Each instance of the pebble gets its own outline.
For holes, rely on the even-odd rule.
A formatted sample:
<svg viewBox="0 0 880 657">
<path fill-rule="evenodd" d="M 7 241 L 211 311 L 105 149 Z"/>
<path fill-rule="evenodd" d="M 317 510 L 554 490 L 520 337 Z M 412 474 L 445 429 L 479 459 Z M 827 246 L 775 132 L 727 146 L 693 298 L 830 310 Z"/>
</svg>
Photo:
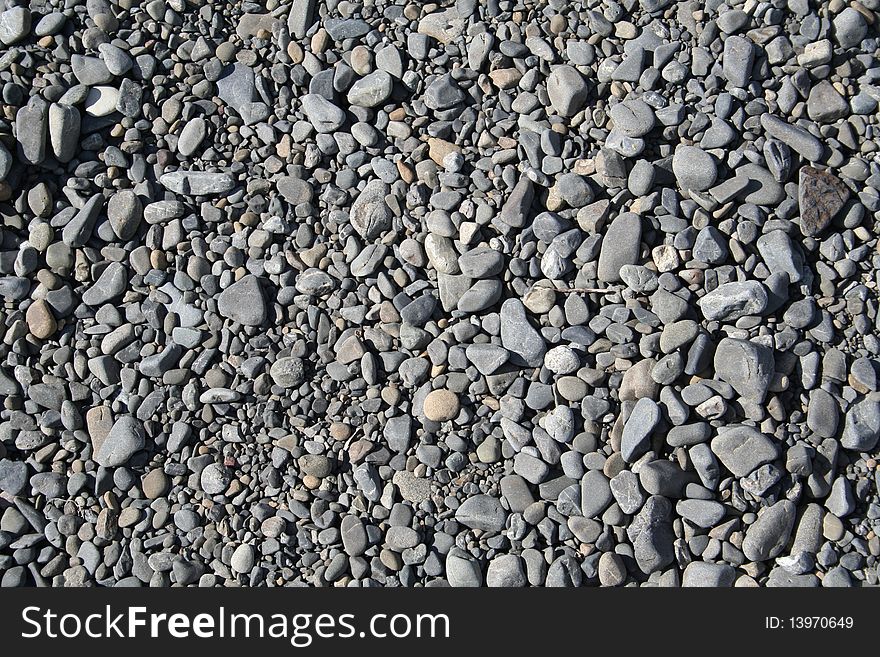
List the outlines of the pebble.
<svg viewBox="0 0 880 657">
<path fill-rule="evenodd" d="M 768 133 L 785 144 L 809 162 L 817 162 L 821 160 L 825 149 L 820 140 L 803 128 L 797 125 L 789 123 L 768 113 L 761 115 L 761 124 Z"/>
<path fill-rule="evenodd" d="M 732 587 L 736 579 L 736 570 L 727 563 L 711 563 L 703 561 L 695 561 L 688 564 L 683 571 L 681 587 Z"/>
<path fill-rule="evenodd" d="M 642 223 L 640 217 L 633 213 L 622 213 L 615 218 L 608 228 L 603 238 L 598 261 L 598 277 L 600 281 L 613 282 L 621 280 L 620 270 L 625 266 L 636 264 L 639 254 L 642 229 Z"/>
<path fill-rule="evenodd" d="M 116 419 L 109 432 L 95 451 L 93 458 L 100 465 L 107 468 L 112 468 L 125 465 L 135 453 L 144 448 L 145 440 L 142 427 L 136 419 L 129 415 L 123 415 Z"/>
<path fill-rule="evenodd" d="M 547 93 L 553 110 L 563 117 L 571 117 L 581 110 L 586 103 L 588 90 L 586 81 L 574 67 L 567 65 L 560 65 L 553 68 L 547 80 Z"/>
<path fill-rule="evenodd" d="M 265 322 L 267 315 L 267 310 L 259 280 L 255 275 L 247 275 L 221 292 L 217 299 L 217 309 L 221 316 L 247 326 L 260 326 Z"/>
<path fill-rule="evenodd" d="M 131 190 L 121 190 L 108 199 L 106 212 L 109 221 L 116 236 L 123 240 L 129 240 L 135 235 L 143 217 L 143 204 L 137 195 Z"/>
<path fill-rule="evenodd" d="M 860 452 L 872 452 L 880 439 L 880 402 L 865 399 L 850 407 L 845 416 L 844 426 L 840 441 L 842 447 Z"/>
<path fill-rule="evenodd" d="M 539 366 L 543 361 L 546 350 L 546 345 L 542 337 L 532 326 L 528 320 L 525 308 L 518 299 L 508 299 L 502 304 L 500 318 L 501 341 L 504 348 L 511 352 L 511 362 L 524 366 L 531 367 Z"/>
<path fill-rule="evenodd" d="M 390 97 L 393 87 L 393 81 L 390 74 L 385 71 L 380 70 L 369 74 L 354 83 L 349 90 L 347 97 L 349 103 L 356 106 L 370 108 L 380 106 Z"/>
<path fill-rule="evenodd" d="M 608 114 L 614 123 L 615 129 L 619 130 L 627 137 L 636 138 L 644 136 L 652 130 L 656 121 L 654 112 L 648 104 L 641 99 L 627 99 L 613 106 Z"/>
<path fill-rule="evenodd" d="M 25 319 L 31 334 L 36 338 L 42 340 L 46 339 L 54 335 L 57 330 L 57 322 L 48 303 L 45 300 L 39 299 L 29 306 L 25 315 Z"/>
<path fill-rule="evenodd" d="M 200 171 L 177 171 L 163 174 L 158 181 L 171 192 L 188 196 L 205 196 L 223 194 L 231 190 L 235 185 L 234 179 L 229 173 Z"/>
<path fill-rule="evenodd" d="M 649 448 L 651 435 L 661 418 L 661 413 L 657 404 L 649 398 L 638 399 L 624 427 L 621 438 L 621 455 L 625 461 L 632 463 L 642 456 Z"/>
<path fill-rule="evenodd" d="M 467 498 L 458 508 L 455 513 L 455 517 L 458 522 L 470 528 L 488 532 L 499 532 L 504 528 L 507 520 L 507 513 L 504 509 L 499 499 L 481 494 Z"/>
<path fill-rule="evenodd" d="M 679 184 L 683 189 L 697 191 L 705 191 L 715 184 L 717 177 L 717 166 L 712 156 L 701 149 L 693 146 L 678 146 L 672 160 L 672 169 Z"/>
<path fill-rule="evenodd" d="M 315 94 L 305 94 L 300 100 L 304 112 L 309 121 L 318 133 L 331 133 L 340 129 L 345 122 L 345 113 L 338 107 L 322 96 Z"/>
<path fill-rule="evenodd" d="M 437 422 L 442 422 L 454 419 L 458 414 L 460 406 L 458 397 L 452 390 L 433 390 L 425 397 L 424 404 L 424 414 L 427 419 Z"/>
<path fill-rule="evenodd" d="M 748 475 L 761 465 L 772 461 L 779 455 L 779 449 L 772 440 L 752 427 L 742 425 L 727 427 L 711 440 L 711 450 L 729 471 L 737 477 L 743 477 Z"/>
<path fill-rule="evenodd" d="M 790 500 L 781 500 L 761 511 L 754 523 L 747 528 L 742 545 L 744 556 L 751 561 L 762 561 L 779 556 L 787 543 L 794 526 L 796 511 L 795 505 Z"/>
<path fill-rule="evenodd" d="M 799 171 L 798 202 L 801 209 L 800 228 L 803 235 L 807 237 L 815 236 L 826 229 L 841 210 L 849 198 L 850 194 L 849 190 L 831 173 L 810 167 L 804 167 Z"/>
<path fill-rule="evenodd" d="M 27 7 L 12 7 L 0 13 L 0 42 L 7 46 L 13 45 L 24 39 L 30 33 L 32 21 L 31 12 Z"/>
<path fill-rule="evenodd" d="M 269 369 L 269 374 L 276 385 L 285 388 L 295 388 L 300 386 L 305 380 L 305 368 L 302 359 L 295 357 L 283 357 L 275 361 Z"/>
<path fill-rule="evenodd" d="M 754 281 L 724 283 L 701 298 L 698 303 L 703 316 L 708 320 L 733 320 L 752 315 L 761 315 L 767 307 L 769 300 L 766 288 L 760 283 Z"/>
<path fill-rule="evenodd" d="M 388 185 L 378 180 L 374 180 L 369 183 L 359 194 L 351 207 L 350 218 L 353 227 L 364 238 L 370 240 L 375 239 L 391 226 L 392 213 L 385 199 L 389 192 Z"/>
</svg>

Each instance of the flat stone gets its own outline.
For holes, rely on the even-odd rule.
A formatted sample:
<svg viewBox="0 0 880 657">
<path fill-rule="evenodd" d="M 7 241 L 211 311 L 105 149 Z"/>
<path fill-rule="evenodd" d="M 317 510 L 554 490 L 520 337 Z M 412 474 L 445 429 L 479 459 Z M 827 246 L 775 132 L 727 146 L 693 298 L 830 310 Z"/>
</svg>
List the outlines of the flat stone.
<svg viewBox="0 0 880 657">
<path fill-rule="evenodd" d="M 163 174 L 158 181 L 171 192 L 189 196 L 211 196 L 225 193 L 232 190 L 237 185 L 233 174 L 222 172 L 192 171 L 179 170 Z"/>
<path fill-rule="evenodd" d="M 746 425 L 733 425 L 720 429 L 718 436 L 711 441 L 711 447 L 712 451 L 726 468 L 737 477 L 745 477 L 760 466 L 776 459 L 780 454 L 779 448 L 772 439 L 753 428 Z"/>
<path fill-rule="evenodd" d="M 802 253 L 799 248 L 794 245 L 787 233 L 781 230 L 773 230 L 759 237 L 757 241 L 758 251 L 771 273 L 785 273 L 792 284 L 800 281 L 802 277 L 802 270 L 804 265 Z"/>
<path fill-rule="evenodd" d="M 437 111 L 447 110 L 455 107 L 464 102 L 467 97 L 465 93 L 452 76 L 447 74 L 436 77 L 425 89 L 424 98 L 425 105 L 430 109 Z"/>
<path fill-rule="evenodd" d="M 726 514 L 725 506 L 718 502 L 712 500 L 692 499 L 685 499 L 677 502 L 675 508 L 678 515 L 700 528 L 710 528 L 716 525 L 723 519 Z"/>
<path fill-rule="evenodd" d="M 315 23 L 315 9 L 317 5 L 317 0 L 293 0 L 288 18 L 288 28 L 291 35 L 297 39 L 301 39 L 305 37 L 309 29 Z"/>
<path fill-rule="evenodd" d="M 77 108 L 66 105 L 53 104 L 48 109 L 48 125 L 49 139 L 54 153 L 59 162 L 66 163 L 73 159 L 79 146 L 81 116 Z"/>
<path fill-rule="evenodd" d="M 94 86 L 89 91 L 84 106 L 85 112 L 89 115 L 95 117 L 102 117 L 107 116 L 115 112 L 119 98 L 119 90 L 111 86 Z"/>
<path fill-rule="evenodd" d="M 823 438 L 833 438 L 837 432 L 839 421 L 839 404 L 830 393 L 822 389 L 815 389 L 810 392 L 807 414 L 807 425 L 814 433 Z M 880 420 L 880 413 L 877 418 Z"/>
<path fill-rule="evenodd" d="M 100 194 L 93 194 L 65 226 L 62 231 L 62 242 L 68 246 L 75 248 L 84 246 L 91 236 L 95 224 L 104 206 L 104 197 Z"/>
<path fill-rule="evenodd" d="M 723 65 L 723 74 L 733 87 L 745 88 L 751 80 L 751 76 L 754 59 L 754 46 L 750 40 L 741 36 L 730 36 L 725 39 L 722 61 Z"/>
<path fill-rule="evenodd" d="M 454 41 L 463 33 L 465 25 L 465 18 L 459 15 L 458 11 L 454 7 L 445 10 L 432 13 L 420 18 L 417 28 L 418 33 L 432 37 L 442 44 L 448 44 Z"/>
<path fill-rule="evenodd" d="M 636 264 L 640 253 L 641 245 L 642 223 L 640 217 L 634 213 L 626 212 L 617 216 L 608 227 L 603 237 L 598 262 L 598 277 L 600 281 L 609 282 L 616 282 L 621 280 L 620 271 L 626 265 Z"/>
<path fill-rule="evenodd" d="M 32 20 L 30 10 L 25 7 L 13 7 L 0 13 L 0 43 L 7 46 L 15 44 L 24 39 L 30 33 Z"/>
<path fill-rule="evenodd" d="M 190 157 L 195 153 L 205 138 L 207 134 L 206 122 L 202 118 L 198 117 L 186 123 L 178 139 L 178 153 L 184 157 Z"/>
<path fill-rule="evenodd" d="M 766 396 L 775 372 L 775 362 L 773 351 L 767 347 L 745 340 L 734 338 L 725 338 L 719 342 L 713 361 L 717 378 L 730 384 L 743 398 L 762 403 Z"/>
<path fill-rule="evenodd" d="M 601 471 L 595 470 L 591 470 L 586 473 L 581 480 L 581 512 L 585 518 L 592 518 L 600 515 L 614 500 L 608 478 Z"/>
<path fill-rule="evenodd" d="M 850 190 L 835 176 L 829 172 L 817 169 L 809 166 L 801 167 L 799 176 L 798 195 L 798 202 L 801 213 L 800 226 L 802 234 L 808 237 L 817 235 L 826 229 L 844 206 L 850 197 Z"/>
<path fill-rule="evenodd" d="M 209 495 L 218 495 L 224 493 L 228 488 L 232 480 L 230 473 L 222 464 L 212 463 L 202 469 L 199 479 L 202 491 Z"/>
<path fill-rule="evenodd" d="M 15 496 L 24 491 L 28 483 L 28 467 L 26 463 L 22 461 L 14 461 L 5 458 L 0 460 L 0 491 Z"/>
<path fill-rule="evenodd" d="M 455 520 L 467 527 L 488 532 L 499 532 L 504 529 L 508 515 L 498 498 L 488 496 L 488 495 L 479 494 L 467 498 L 458 508 L 455 513 Z"/>
<path fill-rule="evenodd" d="M 445 572 L 448 583 L 451 587 L 462 588 L 480 587 L 483 583 L 483 579 L 480 564 L 475 558 L 462 550 L 455 548 L 446 555 L 445 562 Z"/>
<path fill-rule="evenodd" d="M 134 454 L 144 448 L 145 442 L 142 425 L 132 416 L 128 415 L 123 415 L 117 418 L 112 428 L 93 455 L 94 461 L 100 465 L 109 468 L 122 466 L 126 464 Z"/>
<path fill-rule="evenodd" d="M 633 138 L 641 137 L 652 130 L 656 121 L 654 113 L 651 107 L 641 99 L 627 99 L 611 107 L 609 115 L 614 123 L 615 129 L 621 131 L 625 136 Z"/>
<path fill-rule="evenodd" d="M 335 17 L 330 19 L 325 19 L 323 25 L 332 39 L 336 41 L 342 41 L 346 39 L 354 39 L 365 35 L 369 33 L 371 29 L 369 25 L 364 21 L 359 19 L 347 18 L 339 19 Z"/>
<path fill-rule="evenodd" d="M 49 338 L 57 331 L 57 323 L 47 302 L 43 298 L 33 302 L 28 308 L 26 312 L 25 319 L 30 333 L 36 338 L 42 340 Z"/>
<path fill-rule="evenodd" d="M 138 196 L 131 190 L 121 190 L 109 198 L 107 206 L 107 215 L 114 232 L 120 239 L 125 240 L 131 239 L 135 235 L 143 217 L 143 205 Z"/>
<path fill-rule="evenodd" d="M 680 145 L 676 148 L 672 163 L 672 168 L 679 185 L 686 190 L 704 191 L 713 186 L 717 178 L 717 166 L 713 157 L 701 149 L 694 146 Z"/>
<path fill-rule="evenodd" d="M 501 554 L 494 557 L 489 563 L 486 575 L 486 586 L 491 587 L 514 588 L 527 586 L 528 582 L 521 558 L 514 554 Z"/>
<path fill-rule="evenodd" d="M 514 228 L 520 228 L 524 226 L 534 197 L 534 192 L 533 183 L 527 177 L 522 177 L 513 189 L 502 207 L 499 217 L 505 224 Z"/>
<path fill-rule="evenodd" d="M 708 321 L 721 320 L 730 321 L 746 316 L 761 315 L 767 307 L 769 301 L 766 288 L 758 281 L 729 282 L 719 286 L 701 298 L 698 304 L 703 315 Z"/>
<path fill-rule="evenodd" d="M 221 292 L 217 299 L 217 306 L 219 314 L 223 317 L 247 326 L 261 326 L 267 319 L 267 310 L 259 280 L 255 275 L 247 275 Z"/>
<path fill-rule="evenodd" d="M 564 117 L 571 117 L 584 108 L 587 98 L 588 90 L 586 81 L 574 67 L 566 65 L 559 65 L 553 68 L 547 80 L 547 93 L 552 107 L 557 114 Z"/>
<path fill-rule="evenodd" d="M 807 102 L 807 113 L 810 119 L 822 123 L 831 123 L 849 114 L 849 106 L 847 102 L 829 81 L 823 80 L 811 87 Z"/>
<path fill-rule="evenodd" d="M 528 320 L 525 308 L 519 299 L 507 299 L 501 306 L 501 336 L 502 344 L 511 354 L 511 362 L 516 365 L 527 367 L 538 367 L 542 365 L 544 356 L 546 352 L 546 343 L 537 330 L 532 327 Z"/>
<path fill-rule="evenodd" d="M 305 369 L 302 359 L 295 357 L 283 357 L 276 360 L 270 368 L 269 374 L 275 384 L 283 388 L 295 388 L 300 386 L 305 380 Z"/>
<path fill-rule="evenodd" d="M 733 586 L 736 578 L 736 570 L 727 563 L 713 563 L 702 561 L 693 561 L 686 566 L 682 576 L 681 586 L 686 588 L 697 587 L 706 587 L 710 588 L 729 587 Z"/>
<path fill-rule="evenodd" d="M 306 94 L 300 98 L 303 111 L 311 124 L 317 132 L 323 134 L 332 133 L 340 129 L 345 122 L 346 119 L 344 111 L 322 96 L 315 94 Z"/>
<path fill-rule="evenodd" d="M 15 122 L 16 136 L 24 160 L 32 164 L 39 164 L 46 158 L 46 146 L 48 142 L 48 122 L 49 106 L 40 96 L 36 95 L 30 98 L 27 104 L 20 108 L 16 114 Z"/>
<path fill-rule="evenodd" d="M 249 573 L 253 568 L 255 564 L 255 552 L 253 546 L 246 543 L 242 543 L 236 548 L 231 557 L 230 561 L 230 565 L 233 571 L 240 574 Z"/>
<path fill-rule="evenodd" d="M 112 82 L 115 76 L 110 72 L 103 60 L 97 57 L 73 54 L 70 61 L 73 73 L 77 80 L 82 84 L 88 87 L 94 87 L 100 85 L 106 85 Z"/>
<path fill-rule="evenodd" d="M 794 526 L 796 515 L 796 507 L 790 500 L 782 500 L 759 512 L 757 520 L 747 528 L 742 547 L 743 552 L 750 561 L 759 562 L 774 558 L 780 555 L 785 548 Z"/>
<path fill-rule="evenodd" d="M 834 36 L 840 46 L 845 49 L 856 47 L 860 44 L 867 34 L 868 30 L 868 26 L 864 17 L 860 12 L 851 7 L 847 7 L 833 18 Z"/>
<path fill-rule="evenodd" d="M 843 432 L 840 441 L 841 447 L 859 452 L 871 452 L 876 446 L 880 437 L 880 402 L 866 399 L 851 406 L 846 414 Z"/>
<path fill-rule="evenodd" d="M 623 429 L 621 440 L 621 455 L 626 462 L 632 463 L 641 457 L 650 448 L 650 438 L 653 431 L 661 419 L 661 414 L 658 406 L 652 399 L 642 398 L 635 405 Z"/>
<path fill-rule="evenodd" d="M 82 300 L 84 304 L 95 307 L 99 306 L 122 294 L 125 290 L 129 277 L 125 265 L 118 262 L 113 262 L 106 267 L 98 278 L 82 295 Z"/>
<path fill-rule="evenodd" d="M 670 518 L 672 510 L 671 503 L 664 497 L 655 495 L 648 498 L 642 508 L 627 529 L 627 534 L 633 546 L 636 563 L 643 573 L 648 574 L 661 570 L 671 563 L 675 558 L 675 553 L 673 547 L 674 535 Z"/>
<path fill-rule="evenodd" d="M 216 83 L 218 97 L 229 107 L 239 114 L 246 125 L 251 125 L 267 117 L 270 109 L 258 99 L 254 70 L 239 61 L 224 68 Z"/>
<path fill-rule="evenodd" d="M 349 90 L 347 97 L 349 103 L 357 106 L 371 108 L 383 105 L 391 95 L 393 88 L 393 81 L 391 75 L 385 71 L 378 70 L 356 81 Z"/>
<path fill-rule="evenodd" d="M 314 194 L 313 187 L 309 181 L 290 176 L 285 176 L 276 182 L 277 189 L 284 199 L 294 206 L 303 203 L 308 203 L 312 201 Z"/>
<path fill-rule="evenodd" d="M 754 163 L 749 163 L 736 168 L 736 178 L 746 180 L 745 191 L 736 195 L 747 203 L 765 206 L 775 206 L 782 202 L 786 196 L 783 186 L 777 181 L 769 170 Z"/>
</svg>

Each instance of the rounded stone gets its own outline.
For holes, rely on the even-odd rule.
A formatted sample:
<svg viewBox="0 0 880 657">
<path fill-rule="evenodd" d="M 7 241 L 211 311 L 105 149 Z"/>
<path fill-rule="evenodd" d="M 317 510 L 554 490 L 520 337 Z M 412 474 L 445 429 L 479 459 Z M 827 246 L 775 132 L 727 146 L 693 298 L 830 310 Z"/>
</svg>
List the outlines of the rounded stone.
<svg viewBox="0 0 880 657">
<path fill-rule="evenodd" d="M 270 368 L 269 372 L 270 376 L 276 384 L 284 388 L 295 388 L 302 384 L 305 380 L 305 370 L 303 362 L 300 358 L 294 357 L 284 357 L 275 361 Z"/>
<path fill-rule="evenodd" d="M 255 554 L 253 546 L 249 544 L 242 544 L 237 547 L 233 553 L 230 561 L 230 565 L 235 572 L 241 574 L 249 573 L 253 569 L 255 561 Z"/>
<path fill-rule="evenodd" d="M 152 500 L 160 498 L 168 492 L 169 486 L 169 481 L 167 476 L 161 468 L 156 468 L 143 477 L 142 482 L 142 490 L 146 498 Z"/>
<path fill-rule="evenodd" d="M 457 416 L 460 408 L 460 404 L 458 396 L 452 391 L 444 389 L 431 391 L 425 398 L 423 408 L 425 417 L 431 421 L 440 422 L 451 420 Z"/>
<path fill-rule="evenodd" d="M 39 339 L 46 339 L 52 336 L 57 330 L 57 322 L 48 304 L 45 300 L 40 299 L 31 304 L 26 311 L 25 318 L 28 328 L 33 336 Z"/>
<path fill-rule="evenodd" d="M 717 176 L 717 166 L 713 157 L 701 149 L 693 146 L 679 145 L 676 149 L 672 163 L 673 172 L 680 186 L 688 190 L 697 191 L 704 191 L 708 189 L 715 183 Z"/>
<path fill-rule="evenodd" d="M 200 477 L 200 483 L 203 491 L 210 495 L 216 495 L 224 492 L 228 487 L 231 480 L 231 476 L 225 467 L 219 464 L 214 463 L 207 466 L 202 470 Z"/>
</svg>

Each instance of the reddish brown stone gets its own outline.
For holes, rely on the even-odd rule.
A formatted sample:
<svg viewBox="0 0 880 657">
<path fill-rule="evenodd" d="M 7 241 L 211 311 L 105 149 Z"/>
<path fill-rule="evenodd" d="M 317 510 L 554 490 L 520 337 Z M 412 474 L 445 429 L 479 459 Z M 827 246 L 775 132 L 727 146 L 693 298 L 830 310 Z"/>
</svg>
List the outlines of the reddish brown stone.
<svg viewBox="0 0 880 657">
<path fill-rule="evenodd" d="M 823 171 L 806 165 L 800 170 L 799 185 L 799 204 L 801 216 L 800 223 L 801 231 L 804 236 L 814 236 L 821 232 L 827 227 L 849 199 L 850 191 L 837 177 L 827 171 Z"/>
</svg>

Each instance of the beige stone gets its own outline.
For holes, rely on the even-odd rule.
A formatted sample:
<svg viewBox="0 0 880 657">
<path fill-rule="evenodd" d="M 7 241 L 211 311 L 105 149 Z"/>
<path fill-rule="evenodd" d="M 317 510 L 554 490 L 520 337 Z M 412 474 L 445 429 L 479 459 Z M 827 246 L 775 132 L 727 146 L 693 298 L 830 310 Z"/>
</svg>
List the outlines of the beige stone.
<svg viewBox="0 0 880 657">
<path fill-rule="evenodd" d="M 430 392 L 426 397 L 424 401 L 424 411 L 425 417 L 432 421 L 441 422 L 450 420 L 458 415 L 460 404 L 458 397 L 455 393 L 449 390 L 441 389 Z"/>
<path fill-rule="evenodd" d="M 38 339 L 46 339 L 53 335 L 57 329 L 57 323 L 53 315 L 49 306 L 45 300 L 40 299 L 31 304 L 26 311 L 25 319 L 31 334 Z"/>
</svg>

